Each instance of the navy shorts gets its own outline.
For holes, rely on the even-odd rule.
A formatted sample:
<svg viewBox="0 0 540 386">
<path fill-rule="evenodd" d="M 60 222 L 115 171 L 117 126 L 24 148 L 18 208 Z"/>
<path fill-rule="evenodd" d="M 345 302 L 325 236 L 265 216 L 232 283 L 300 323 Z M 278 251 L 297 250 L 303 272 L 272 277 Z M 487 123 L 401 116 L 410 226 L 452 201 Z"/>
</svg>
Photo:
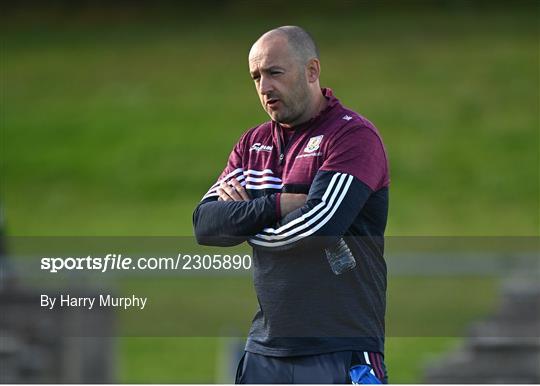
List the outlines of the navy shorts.
<svg viewBox="0 0 540 386">
<path fill-rule="evenodd" d="M 288 357 L 275 357 L 262 355 L 249 352 L 245 352 L 239 363 L 236 375 L 235 384 L 340 384 L 351 384 L 352 382 L 349 372 L 354 366 L 362 365 L 369 366 L 369 373 L 380 383 L 387 383 L 387 374 L 382 354 L 378 353 L 355 351 L 341 351 L 316 355 Z"/>
</svg>

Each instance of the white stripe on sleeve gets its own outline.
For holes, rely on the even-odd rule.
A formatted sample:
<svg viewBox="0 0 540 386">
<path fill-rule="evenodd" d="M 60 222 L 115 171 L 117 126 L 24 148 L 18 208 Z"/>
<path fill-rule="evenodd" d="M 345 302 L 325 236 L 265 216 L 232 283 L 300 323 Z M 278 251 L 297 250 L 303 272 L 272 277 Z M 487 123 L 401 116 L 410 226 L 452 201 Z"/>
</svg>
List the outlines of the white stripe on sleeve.
<svg viewBox="0 0 540 386">
<path fill-rule="evenodd" d="M 267 233 L 273 233 L 273 235 L 258 234 L 250 240 L 253 244 L 270 247 L 276 247 L 286 245 L 313 234 L 330 220 L 339 207 L 345 196 L 354 178 L 350 175 L 337 173 L 339 174 L 334 175 L 323 197 L 323 201 L 306 214 L 286 225 L 277 229 L 268 228 L 263 231 Z M 307 230 L 287 240 L 278 241 L 302 231 L 307 228 Z M 290 223 L 300 224 L 287 232 L 281 233 L 285 230 L 291 228 Z M 331 191 L 333 193 L 327 203 L 326 200 Z M 313 216 L 313 218 L 305 223 L 303 223 L 306 219 Z M 335 184 L 337 189 L 332 190 Z M 336 184 L 338 177 L 339 181 Z"/>
</svg>

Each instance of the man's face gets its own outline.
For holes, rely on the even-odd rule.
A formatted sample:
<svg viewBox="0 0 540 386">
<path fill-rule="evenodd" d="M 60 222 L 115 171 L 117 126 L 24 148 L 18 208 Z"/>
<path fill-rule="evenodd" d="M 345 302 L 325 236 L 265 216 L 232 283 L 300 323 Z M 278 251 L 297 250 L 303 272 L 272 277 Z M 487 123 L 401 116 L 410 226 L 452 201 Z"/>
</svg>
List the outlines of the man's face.
<svg viewBox="0 0 540 386">
<path fill-rule="evenodd" d="M 305 68 L 290 51 L 285 37 L 274 37 L 264 38 L 255 43 L 249 54 L 249 65 L 250 73 L 255 83 L 256 89 L 263 107 L 273 120 L 288 126 L 292 126 L 303 122 L 304 115 L 309 103 L 308 83 L 305 72 Z"/>
</svg>

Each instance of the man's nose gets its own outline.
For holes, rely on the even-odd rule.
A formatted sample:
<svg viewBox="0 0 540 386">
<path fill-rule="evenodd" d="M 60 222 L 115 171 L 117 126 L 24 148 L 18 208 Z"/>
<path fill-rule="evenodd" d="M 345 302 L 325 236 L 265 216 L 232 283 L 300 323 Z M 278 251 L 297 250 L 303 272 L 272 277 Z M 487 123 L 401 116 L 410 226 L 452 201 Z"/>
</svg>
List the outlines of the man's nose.
<svg viewBox="0 0 540 386">
<path fill-rule="evenodd" d="M 267 76 L 261 76 L 259 86 L 259 90 L 262 95 L 265 95 L 273 91 L 273 84 L 271 78 Z"/>
</svg>

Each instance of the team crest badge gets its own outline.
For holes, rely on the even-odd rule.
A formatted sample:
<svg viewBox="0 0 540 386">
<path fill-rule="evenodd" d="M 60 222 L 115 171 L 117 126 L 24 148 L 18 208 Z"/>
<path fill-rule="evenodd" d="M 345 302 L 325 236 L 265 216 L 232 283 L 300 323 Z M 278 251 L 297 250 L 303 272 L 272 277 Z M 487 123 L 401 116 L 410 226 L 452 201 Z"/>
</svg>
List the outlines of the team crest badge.
<svg viewBox="0 0 540 386">
<path fill-rule="evenodd" d="M 304 150 L 304 152 L 309 153 L 313 152 L 319 149 L 320 144 L 323 138 L 323 135 L 319 135 L 321 136 L 318 136 L 310 138 L 308 143 Z"/>
</svg>

